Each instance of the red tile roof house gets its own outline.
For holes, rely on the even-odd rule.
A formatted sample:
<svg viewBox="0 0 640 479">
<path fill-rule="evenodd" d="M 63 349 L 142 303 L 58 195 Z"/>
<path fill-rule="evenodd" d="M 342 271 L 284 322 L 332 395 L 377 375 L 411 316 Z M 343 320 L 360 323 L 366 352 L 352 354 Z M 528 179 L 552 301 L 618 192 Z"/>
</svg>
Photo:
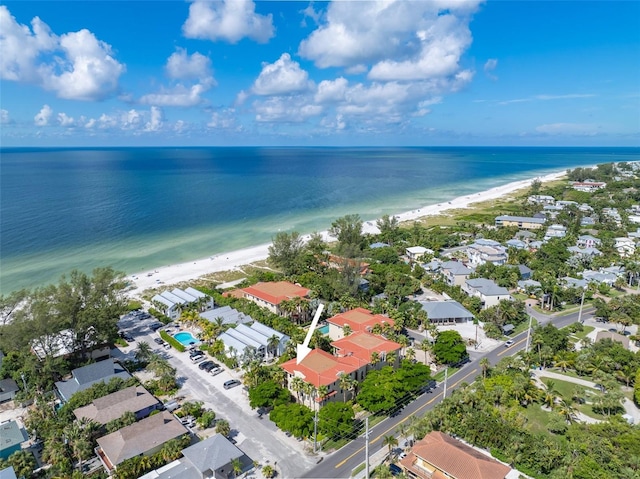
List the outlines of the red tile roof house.
<svg viewBox="0 0 640 479">
<path fill-rule="evenodd" d="M 432 479 L 504 479 L 512 469 L 489 456 L 439 431 L 433 431 L 415 444 L 407 456 L 400 461 L 400 465 L 404 470 L 409 478 Z"/>
<path fill-rule="evenodd" d="M 402 346 L 397 343 L 366 332 L 357 332 L 347 337 L 331 343 L 335 350 L 335 356 L 319 349 L 314 349 L 298 364 L 295 358 L 280 365 L 288 374 L 287 382 L 289 390 L 304 403 L 307 402 L 313 410 L 331 400 L 343 400 L 345 393 L 340 386 L 340 377 L 345 375 L 356 381 L 362 381 L 369 370 L 378 369 L 385 365 L 384 359 L 389 352 L 396 352 L 396 360 L 394 367 L 398 364 L 398 352 Z M 323 397 L 317 397 L 315 390 L 310 394 L 305 394 L 294 389 L 294 378 L 299 378 L 306 383 L 310 384 L 316 390 L 323 386 L 328 387 L 328 394 Z M 378 353 L 380 361 L 375 365 L 371 363 L 371 356 L 374 351 Z"/>
<path fill-rule="evenodd" d="M 282 302 L 297 298 L 307 299 L 311 290 L 283 280 L 278 282 L 260 282 L 248 287 L 230 292 L 224 294 L 247 299 L 259 305 L 268 309 L 272 312 L 281 315 L 285 315 L 279 306 Z"/>
<path fill-rule="evenodd" d="M 388 323 L 392 328 L 395 325 L 393 319 L 379 314 L 375 315 L 368 310 L 363 308 L 357 308 L 346 312 L 338 314 L 328 319 L 327 322 L 329 326 L 329 338 L 334 341 L 344 337 L 344 327 L 348 326 L 351 332 L 371 331 L 376 324 L 383 326 Z"/>
</svg>

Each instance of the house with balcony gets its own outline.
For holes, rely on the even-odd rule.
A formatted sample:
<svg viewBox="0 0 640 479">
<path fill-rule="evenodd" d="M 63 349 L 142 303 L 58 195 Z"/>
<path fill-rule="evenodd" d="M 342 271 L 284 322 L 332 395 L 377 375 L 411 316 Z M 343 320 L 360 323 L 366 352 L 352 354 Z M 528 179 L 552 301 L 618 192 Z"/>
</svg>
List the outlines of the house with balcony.
<svg viewBox="0 0 640 479">
<path fill-rule="evenodd" d="M 474 279 L 467 279 L 462 287 L 463 291 L 470 296 L 474 296 L 480 298 L 483 309 L 493 306 L 498 305 L 501 300 L 511 300 L 513 299 L 507 289 L 497 285 L 494 281 L 484 278 L 476 278 Z"/>
<path fill-rule="evenodd" d="M 406 248 L 406 255 L 410 263 L 414 263 L 420 261 L 424 255 L 428 254 L 429 255 L 433 255 L 434 251 L 430 249 L 420 246 L 415 246 Z"/>
<path fill-rule="evenodd" d="M 604 182 L 598 182 L 590 180 L 580 182 L 572 182 L 572 188 L 577 191 L 587 192 L 588 193 L 592 193 L 600 189 L 605 189 L 607 184 Z"/>
<path fill-rule="evenodd" d="M 618 237 L 614 238 L 615 243 L 614 247 L 618 253 L 622 258 L 626 258 L 632 256 L 635 252 L 636 247 L 635 242 L 633 238 L 625 237 Z"/>
<path fill-rule="evenodd" d="M 366 331 L 371 332 L 376 325 L 383 327 L 386 325 L 393 327 L 395 323 L 392 318 L 379 314 L 374 314 L 370 311 L 364 308 L 357 308 L 338 314 L 326 320 L 329 326 L 329 338 L 333 341 L 339 340 L 345 336 L 345 329 L 353 333 Z"/>
<path fill-rule="evenodd" d="M 473 270 L 464 265 L 462 262 L 456 261 L 447 261 L 441 265 L 441 269 L 440 270 L 446 282 L 451 286 L 461 286 L 473 271 Z"/>
<path fill-rule="evenodd" d="M 421 440 L 415 443 L 407 455 L 398 463 L 408 477 L 416 479 L 505 479 L 511 471 L 510 467 L 496 460 L 487 452 L 482 452 L 440 431 L 432 431 Z"/>
<path fill-rule="evenodd" d="M 177 288 L 154 295 L 151 302 L 161 310 L 165 315 L 174 320 L 177 319 L 185 308 L 194 308 L 199 311 L 206 311 L 212 309 L 214 306 L 213 298 L 191 287 L 184 290 Z"/>
<path fill-rule="evenodd" d="M 591 235 L 580 235 L 577 240 L 576 246 L 580 248 L 598 248 L 601 244 L 601 240 Z"/>
<path fill-rule="evenodd" d="M 278 315 L 284 315 L 289 313 L 282 310 L 280 306 L 283 301 L 289 301 L 296 298 L 307 300 L 309 297 L 310 289 L 285 281 L 279 281 L 277 282 L 260 282 L 246 288 L 240 289 L 230 293 L 234 296 L 244 298 L 261 306 Z M 301 321 L 307 319 L 308 313 L 302 311 L 299 313 Z"/>
<path fill-rule="evenodd" d="M 553 224 L 548 227 L 544 237 L 543 241 L 548 241 L 554 238 L 564 238 L 566 235 L 566 227 L 562 225 L 558 224 Z"/>
<path fill-rule="evenodd" d="M 506 215 L 502 215 L 495 218 L 495 227 L 501 227 L 516 226 L 522 229 L 529 230 L 533 230 L 542 228 L 546 222 L 546 218 L 526 217 Z"/>
<path fill-rule="evenodd" d="M 483 242 L 477 241 L 467 247 L 466 252 L 470 264 L 473 268 L 486 263 L 492 263 L 498 266 L 506 264 L 508 257 L 506 248 L 497 242 L 488 243 L 487 240 L 481 241 Z"/>
<path fill-rule="evenodd" d="M 555 199 L 553 196 L 545 195 L 533 195 L 528 197 L 527 202 L 530 204 L 548 205 L 555 204 Z"/>
</svg>

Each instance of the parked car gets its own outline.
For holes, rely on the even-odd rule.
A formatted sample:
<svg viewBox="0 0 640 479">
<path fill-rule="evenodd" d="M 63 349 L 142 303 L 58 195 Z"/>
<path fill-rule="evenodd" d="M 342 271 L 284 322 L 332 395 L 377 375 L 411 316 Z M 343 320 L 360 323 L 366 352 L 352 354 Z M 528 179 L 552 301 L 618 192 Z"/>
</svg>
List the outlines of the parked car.
<svg viewBox="0 0 640 479">
<path fill-rule="evenodd" d="M 164 340 L 161 338 L 158 337 L 153 339 L 154 342 L 160 345 L 164 344 Z"/>
<path fill-rule="evenodd" d="M 223 369 L 219 366 L 215 366 L 208 372 L 213 376 L 215 376 L 223 372 Z"/>
<path fill-rule="evenodd" d="M 153 331 L 155 331 L 161 328 L 164 325 L 160 322 L 156 322 L 158 323 L 154 323 L 148 327 Z"/>
<path fill-rule="evenodd" d="M 389 469 L 392 475 L 395 476 L 396 476 L 402 473 L 403 471 L 400 467 L 395 464 L 390 464 L 389 467 Z"/>
<path fill-rule="evenodd" d="M 204 354 L 201 350 L 195 349 L 193 349 L 189 351 L 190 358 L 191 357 L 197 356 L 200 355 L 204 355 Z"/>
<path fill-rule="evenodd" d="M 129 333 L 125 332 L 120 334 L 120 337 L 128 342 L 134 342 L 135 340 L 133 336 Z"/>
<path fill-rule="evenodd" d="M 225 389 L 229 389 L 240 385 L 242 383 L 238 380 L 234 379 L 233 380 L 229 380 L 224 383 L 223 386 Z"/>
<path fill-rule="evenodd" d="M 193 363 L 196 363 L 205 359 L 205 355 L 204 354 L 200 354 L 200 355 L 191 356 L 190 359 Z"/>
<path fill-rule="evenodd" d="M 201 363 L 200 363 L 198 367 L 203 370 L 208 370 L 206 369 L 210 367 L 212 368 L 216 366 L 216 363 L 210 360 L 208 360 Z"/>
<path fill-rule="evenodd" d="M 164 404 L 164 407 L 166 411 L 172 412 L 179 408 L 180 408 L 180 406 L 177 401 L 173 400 Z"/>
</svg>

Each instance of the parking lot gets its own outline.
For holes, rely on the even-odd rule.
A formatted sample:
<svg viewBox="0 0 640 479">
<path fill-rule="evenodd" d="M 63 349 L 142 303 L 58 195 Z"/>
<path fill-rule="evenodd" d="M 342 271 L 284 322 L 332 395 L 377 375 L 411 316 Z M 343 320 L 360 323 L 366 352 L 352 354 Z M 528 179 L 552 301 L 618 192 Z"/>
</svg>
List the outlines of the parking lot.
<svg viewBox="0 0 640 479">
<path fill-rule="evenodd" d="M 224 383 L 234 379 L 242 381 L 241 371 L 232 371 L 221 364 L 223 371 L 214 376 L 200 369 L 198 365 L 201 361 L 192 362 L 188 352 L 181 353 L 174 349 L 165 350 L 153 341 L 160 335 L 149 328 L 156 320 L 148 319 L 139 320 L 132 318 L 124 318 L 119 325 L 121 329 L 132 334 L 135 341 L 125 348 L 119 348 L 115 355 L 124 358 L 132 358 L 138 343 L 145 340 L 154 351 L 166 358 L 177 371 L 177 378 L 181 387 L 177 395 L 189 400 L 202 401 L 204 406 L 215 411 L 217 419 L 227 419 L 232 429 L 231 437 L 241 449 L 252 459 L 263 465 L 276 463 L 281 477 L 299 477 L 315 465 L 318 458 L 308 455 L 304 449 L 304 443 L 287 436 L 272 423 L 266 415 L 260 417 L 257 412 L 250 407 L 246 389 L 242 384 L 228 389 L 224 389 Z M 203 360 L 209 359 L 220 362 L 208 357 Z"/>
</svg>

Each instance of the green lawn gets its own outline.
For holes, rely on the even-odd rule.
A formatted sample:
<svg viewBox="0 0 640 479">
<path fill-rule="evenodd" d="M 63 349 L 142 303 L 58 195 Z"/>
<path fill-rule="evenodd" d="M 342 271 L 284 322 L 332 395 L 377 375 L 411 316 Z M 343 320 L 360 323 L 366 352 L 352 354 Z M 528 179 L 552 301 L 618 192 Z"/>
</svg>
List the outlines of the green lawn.
<svg viewBox="0 0 640 479">
<path fill-rule="evenodd" d="M 588 334 L 592 332 L 595 328 L 591 326 L 583 326 L 583 331 L 579 331 L 575 333 L 574 333 L 570 336 L 569 340 L 575 343 L 580 341 L 585 338 Z"/>
<path fill-rule="evenodd" d="M 534 402 L 522 411 L 527 419 L 527 423 L 530 428 L 533 432 L 541 432 L 548 433 L 548 427 L 547 425 L 550 417 L 549 412 L 542 409 L 540 404 Z"/>
</svg>

